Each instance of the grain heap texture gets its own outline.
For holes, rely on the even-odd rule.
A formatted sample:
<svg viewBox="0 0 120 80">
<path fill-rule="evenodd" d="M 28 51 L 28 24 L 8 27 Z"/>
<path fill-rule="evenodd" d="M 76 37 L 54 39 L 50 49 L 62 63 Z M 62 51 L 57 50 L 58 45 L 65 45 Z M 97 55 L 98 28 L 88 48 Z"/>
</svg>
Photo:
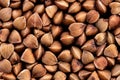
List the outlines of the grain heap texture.
<svg viewBox="0 0 120 80">
<path fill-rule="evenodd" d="M 0 80 L 120 80 L 120 0 L 0 0 Z"/>
</svg>

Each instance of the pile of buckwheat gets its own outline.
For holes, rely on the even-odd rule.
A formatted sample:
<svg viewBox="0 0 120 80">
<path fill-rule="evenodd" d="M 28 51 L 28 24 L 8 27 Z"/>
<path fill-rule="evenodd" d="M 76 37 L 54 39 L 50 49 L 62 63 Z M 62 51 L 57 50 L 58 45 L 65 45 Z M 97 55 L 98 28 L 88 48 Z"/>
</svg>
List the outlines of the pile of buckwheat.
<svg viewBox="0 0 120 80">
<path fill-rule="evenodd" d="M 120 80 L 120 0 L 0 0 L 0 80 Z"/>
</svg>

